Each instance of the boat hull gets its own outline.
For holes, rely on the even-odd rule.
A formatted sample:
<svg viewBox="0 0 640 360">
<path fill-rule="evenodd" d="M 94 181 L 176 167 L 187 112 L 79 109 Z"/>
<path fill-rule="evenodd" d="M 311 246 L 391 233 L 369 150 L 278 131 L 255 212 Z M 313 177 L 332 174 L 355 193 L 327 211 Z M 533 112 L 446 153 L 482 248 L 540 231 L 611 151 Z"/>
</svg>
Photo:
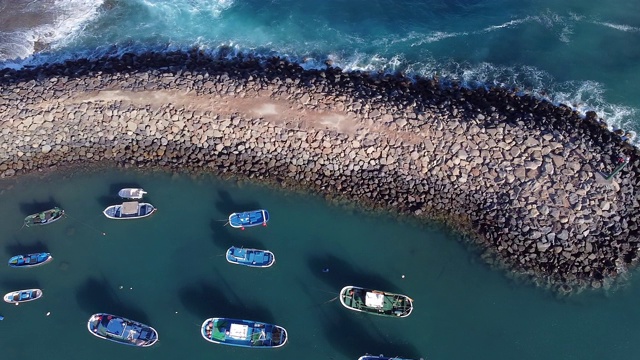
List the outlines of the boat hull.
<svg viewBox="0 0 640 360">
<path fill-rule="evenodd" d="M 64 216 L 64 210 L 57 207 L 38 213 L 27 216 L 24 220 L 24 225 L 27 227 L 35 226 L 44 225 L 50 224 L 60 219 Z"/>
<path fill-rule="evenodd" d="M 140 188 L 124 188 L 120 190 L 119 190 L 118 194 L 120 198 L 127 199 L 142 199 L 145 194 L 147 194 L 147 192 Z"/>
<path fill-rule="evenodd" d="M 340 292 L 339 298 L 342 305 L 351 310 L 382 316 L 393 317 L 406 317 L 410 315 L 413 309 L 413 300 L 405 295 L 392 293 L 352 286 L 345 286 Z"/>
<path fill-rule="evenodd" d="M 10 267 L 19 268 L 29 268 L 39 266 L 50 262 L 54 258 L 48 253 L 34 253 L 36 254 L 19 255 L 13 257 L 9 259 L 8 264 Z"/>
<path fill-rule="evenodd" d="M 110 219 L 122 220 L 133 219 L 139 219 L 147 217 L 152 215 L 157 209 L 152 205 L 148 203 L 138 203 L 137 207 L 137 211 L 135 213 L 131 213 L 124 211 L 126 202 L 122 204 L 109 206 L 102 212 L 106 217 Z"/>
<path fill-rule="evenodd" d="M 3 298 L 5 302 L 10 303 L 17 304 L 32 301 L 41 298 L 43 294 L 42 290 L 38 289 L 27 289 L 25 290 L 21 290 L 15 291 L 5 294 Z"/>
<path fill-rule="evenodd" d="M 251 249 L 238 248 L 236 247 L 232 247 L 227 250 L 226 258 L 229 263 L 253 267 L 264 268 L 272 266 L 275 262 L 275 257 L 273 253 L 267 250 Z"/>
<path fill-rule="evenodd" d="M 240 213 L 232 213 L 229 217 L 228 222 L 231 227 L 235 228 L 239 228 L 243 229 L 247 227 L 262 226 L 266 226 L 270 218 L 269 211 L 262 209 L 258 210 L 254 210 Z"/>
<path fill-rule="evenodd" d="M 201 327 L 201 334 L 204 339 L 213 343 L 232 346 L 251 348 L 277 348 L 282 346 L 287 342 L 288 338 L 287 331 L 281 326 L 254 321 L 225 318 L 209 318 L 204 321 Z"/>
<path fill-rule="evenodd" d="M 101 339 L 110 341 L 125 345 L 140 347 L 148 347 L 154 345 L 158 340 L 158 334 L 155 329 L 145 324 L 122 317 L 105 313 L 98 313 L 91 316 L 87 324 L 87 329 L 93 335 Z"/>
<path fill-rule="evenodd" d="M 365 355 L 357 359 L 360 360 L 412 360 L 398 357 L 388 357 L 381 355 L 377 356 Z"/>
</svg>

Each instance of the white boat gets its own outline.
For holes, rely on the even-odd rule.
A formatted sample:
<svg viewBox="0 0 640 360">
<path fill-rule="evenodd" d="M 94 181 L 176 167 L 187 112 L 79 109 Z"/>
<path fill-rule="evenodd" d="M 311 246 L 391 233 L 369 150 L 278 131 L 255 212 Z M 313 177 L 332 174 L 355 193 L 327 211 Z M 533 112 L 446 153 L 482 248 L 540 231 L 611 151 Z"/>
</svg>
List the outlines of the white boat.
<svg viewBox="0 0 640 360">
<path fill-rule="evenodd" d="M 99 338 L 127 345 L 139 347 L 148 347 L 154 345 L 158 340 L 158 334 L 155 329 L 142 323 L 118 316 L 105 313 L 99 313 L 91 316 L 87 324 L 87 327 L 90 333 Z"/>
<path fill-rule="evenodd" d="M 4 296 L 4 301 L 8 303 L 12 303 L 17 304 L 24 302 L 28 302 L 34 300 L 39 299 L 43 294 L 42 290 L 38 289 L 29 289 L 25 290 L 21 290 L 15 291 L 8 293 Z"/>
<path fill-rule="evenodd" d="M 148 193 L 141 188 L 124 188 L 120 190 L 119 190 L 118 194 L 121 198 L 126 199 L 142 199 L 143 195 Z"/>
<path fill-rule="evenodd" d="M 154 213 L 157 209 L 152 205 L 148 203 L 142 203 L 134 201 L 130 202 L 125 202 L 121 204 L 117 205 L 113 205 L 106 208 L 103 212 L 106 217 L 112 219 L 137 219 L 147 217 Z"/>
</svg>

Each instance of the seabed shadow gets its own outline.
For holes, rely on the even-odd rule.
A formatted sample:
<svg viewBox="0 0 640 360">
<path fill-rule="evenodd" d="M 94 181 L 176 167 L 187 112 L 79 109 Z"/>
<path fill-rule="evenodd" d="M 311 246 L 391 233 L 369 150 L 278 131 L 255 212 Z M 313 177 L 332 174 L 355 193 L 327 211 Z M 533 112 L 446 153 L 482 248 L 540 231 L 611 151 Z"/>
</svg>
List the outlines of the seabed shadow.
<svg viewBox="0 0 640 360">
<path fill-rule="evenodd" d="M 117 294 L 109 282 L 105 278 L 101 279 L 97 279 L 93 277 L 89 277 L 76 291 L 76 299 L 79 307 L 88 314 L 101 313 L 107 313 L 128 318 L 132 320 L 144 323 L 149 325 L 149 319 L 146 313 L 139 308 L 131 305 L 120 300 Z"/>
<path fill-rule="evenodd" d="M 218 197 L 220 198 L 215 201 L 215 206 L 218 211 L 224 214 L 228 215 L 235 212 L 249 211 L 252 210 L 262 209 L 260 203 L 254 201 L 241 203 L 233 200 L 230 193 L 224 190 L 218 190 Z"/>
<path fill-rule="evenodd" d="M 9 292 L 20 290 L 31 289 L 41 289 L 40 283 L 36 280 L 32 279 L 22 280 L 7 279 L 3 279 L 0 283 L 0 287 L 3 289 L 2 294 L 3 295 Z"/>
<path fill-rule="evenodd" d="M 329 340 L 338 353 L 347 354 L 349 358 L 356 359 L 365 354 L 377 355 L 382 354 L 386 356 L 400 356 L 413 359 L 417 359 L 421 358 L 416 347 L 411 345 L 403 344 L 398 344 L 403 340 L 398 338 L 389 339 L 382 335 L 371 330 L 373 326 L 365 326 L 358 321 L 354 321 L 354 316 L 368 316 L 365 314 L 351 314 L 345 313 L 351 310 L 343 309 L 343 312 L 334 313 L 333 316 L 326 316 L 321 320 L 325 337 Z"/>
<path fill-rule="evenodd" d="M 249 248 L 264 249 L 264 244 L 258 240 L 251 237 L 243 236 L 238 236 L 246 231 L 232 228 L 228 225 L 223 224 L 219 221 L 211 220 L 210 227 L 213 234 L 212 239 L 213 243 L 218 247 L 225 250 L 232 246 Z"/>
<path fill-rule="evenodd" d="M 234 293 L 226 283 L 221 286 L 216 286 L 203 279 L 194 283 L 183 287 L 179 291 L 179 297 L 181 302 L 187 310 L 202 320 L 213 317 L 223 317 L 259 321 L 267 323 L 274 323 L 274 318 L 271 312 L 265 307 L 253 305 L 249 307 L 243 303 L 241 297 Z"/>
<path fill-rule="evenodd" d="M 307 261 L 310 271 L 334 290 L 338 292 L 345 286 L 351 285 L 366 288 L 389 292 L 402 293 L 402 290 L 398 288 L 395 284 L 387 280 L 383 277 L 377 274 L 364 272 L 355 268 L 348 262 L 332 254 L 327 253 L 323 255 L 313 255 L 309 257 Z M 321 271 L 326 268 L 328 272 Z"/>
<path fill-rule="evenodd" d="M 26 216 L 34 214 L 51 209 L 58 207 L 64 209 L 60 204 L 60 203 L 51 197 L 46 201 L 33 201 L 29 203 L 20 203 L 19 207 L 22 214 Z"/>
<path fill-rule="evenodd" d="M 34 253 L 49 252 L 48 246 L 44 243 L 40 241 L 35 242 L 37 243 L 23 244 L 16 241 L 16 243 L 10 244 L 5 245 L 5 253 L 10 256 L 25 255 Z"/>
</svg>

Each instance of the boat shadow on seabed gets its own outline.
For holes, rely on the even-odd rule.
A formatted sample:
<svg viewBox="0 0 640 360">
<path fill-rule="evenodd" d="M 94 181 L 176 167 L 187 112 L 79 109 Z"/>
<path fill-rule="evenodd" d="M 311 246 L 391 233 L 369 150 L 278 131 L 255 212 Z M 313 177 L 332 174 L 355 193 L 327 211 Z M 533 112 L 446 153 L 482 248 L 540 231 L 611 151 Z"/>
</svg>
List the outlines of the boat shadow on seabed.
<svg viewBox="0 0 640 360">
<path fill-rule="evenodd" d="M 346 354 L 352 359 L 357 359 L 365 353 L 377 355 L 382 354 L 389 356 L 401 356 L 404 358 L 417 359 L 421 358 L 416 347 L 412 345 L 403 343 L 407 341 L 397 336 L 390 336 L 382 334 L 375 330 L 375 326 L 365 325 L 360 321 L 356 321 L 354 317 L 344 312 L 332 312 L 323 315 L 320 320 L 323 329 L 324 335 L 334 347 L 337 353 Z M 350 335 L 345 337 L 345 331 Z"/>
<path fill-rule="evenodd" d="M 10 244 L 5 245 L 5 252 L 8 257 L 19 255 L 24 255 L 28 254 L 46 252 L 50 252 L 47 245 L 41 241 L 37 241 L 36 243 L 32 244 L 22 244 L 16 241 L 16 243 Z"/>
<path fill-rule="evenodd" d="M 260 241 L 245 235 L 248 232 L 240 232 L 228 226 L 224 226 L 221 222 L 212 219 L 210 223 L 210 228 L 212 232 L 212 240 L 215 245 L 222 250 L 226 250 L 232 246 L 248 248 L 265 249 L 265 245 Z"/>
<path fill-rule="evenodd" d="M 101 312 L 109 313 L 138 321 L 145 324 L 150 324 L 149 319 L 147 314 L 139 308 L 126 304 L 119 299 L 116 292 L 109 282 L 105 279 L 100 280 L 90 276 L 85 282 L 76 289 L 76 297 L 78 306 L 89 315 L 94 313 Z"/>
<path fill-rule="evenodd" d="M 234 293 L 226 283 L 219 287 L 210 284 L 207 280 L 202 279 L 179 289 L 179 297 L 181 302 L 188 311 L 200 319 L 204 319 L 212 317 L 222 317 L 258 321 L 268 323 L 274 323 L 274 317 L 267 307 L 259 306 L 252 304 L 248 305 L 242 302 L 241 297 Z"/>
<path fill-rule="evenodd" d="M 233 200 L 230 193 L 228 191 L 220 190 L 218 192 L 218 199 L 214 200 L 215 207 L 220 213 L 224 214 L 225 217 L 232 213 L 236 212 L 240 212 L 255 209 L 260 209 L 264 208 L 259 203 L 254 201 L 241 203 Z"/>
<path fill-rule="evenodd" d="M 307 262 L 311 273 L 323 281 L 335 291 L 337 295 L 344 286 L 352 285 L 397 293 L 404 293 L 395 284 L 377 274 L 365 272 L 356 268 L 346 261 L 339 258 L 332 254 L 326 253 L 327 254 L 309 256 Z"/>
<path fill-rule="evenodd" d="M 63 208 L 59 202 L 50 197 L 47 201 L 33 201 L 29 203 L 20 203 L 19 205 L 22 215 L 27 216 L 58 207 L 59 208 Z"/>
</svg>

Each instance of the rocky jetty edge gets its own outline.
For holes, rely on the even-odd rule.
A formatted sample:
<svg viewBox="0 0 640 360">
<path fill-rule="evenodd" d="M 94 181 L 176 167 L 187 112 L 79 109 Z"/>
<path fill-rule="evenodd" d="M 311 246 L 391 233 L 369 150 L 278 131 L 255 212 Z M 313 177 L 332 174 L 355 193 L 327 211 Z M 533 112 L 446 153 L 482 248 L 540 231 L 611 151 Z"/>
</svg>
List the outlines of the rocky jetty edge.
<svg viewBox="0 0 640 360">
<path fill-rule="evenodd" d="M 483 250 L 483 259 L 543 286 L 567 292 L 577 289 L 606 287 L 638 263 L 639 164 L 638 150 L 613 132 L 591 111 L 584 116 L 563 105 L 557 105 L 506 89 L 468 89 L 454 84 L 444 87 L 435 79 L 410 78 L 398 75 L 345 72 L 328 64 L 326 69 L 304 70 L 300 65 L 277 58 L 261 59 L 246 57 L 223 59 L 192 52 L 130 54 L 93 60 L 78 60 L 30 68 L 0 70 L 0 129 L 3 139 L 0 149 L 0 176 L 5 178 L 67 164 L 96 164 L 192 170 L 269 182 L 349 200 L 363 206 L 396 210 L 403 216 L 442 221 L 470 235 L 469 240 Z"/>
</svg>

